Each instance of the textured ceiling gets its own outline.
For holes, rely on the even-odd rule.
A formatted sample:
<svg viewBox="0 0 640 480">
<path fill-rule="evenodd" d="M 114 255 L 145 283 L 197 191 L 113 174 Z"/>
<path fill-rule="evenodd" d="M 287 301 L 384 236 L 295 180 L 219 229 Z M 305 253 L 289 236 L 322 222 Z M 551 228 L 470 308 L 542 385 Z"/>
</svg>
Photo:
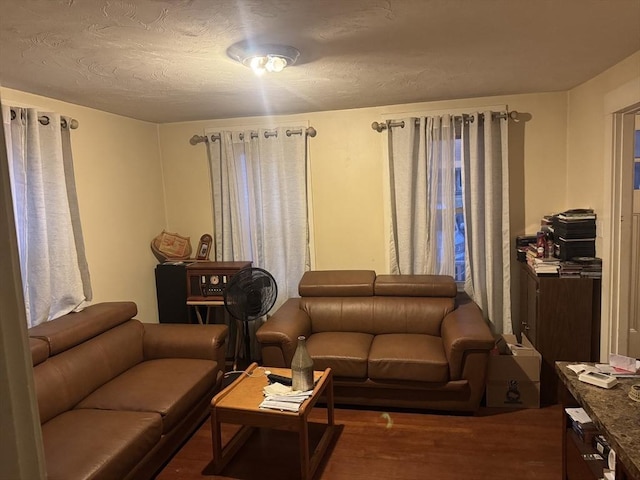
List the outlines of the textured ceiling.
<svg viewBox="0 0 640 480">
<path fill-rule="evenodd" d="M 0 85 L 135 118 L 159 123 L 256 115 L 283 114 L 484 96 L 567 90 L 591 78 L 640 49 L 640 0 L 256 0 L 252 1 L 194 0 L 0 0 Z M 293 45 L 302 52 L 297 66 L 261 78 L 226 56 L 226 49 L 233 43 L 246 40 Z"/>
</svg>

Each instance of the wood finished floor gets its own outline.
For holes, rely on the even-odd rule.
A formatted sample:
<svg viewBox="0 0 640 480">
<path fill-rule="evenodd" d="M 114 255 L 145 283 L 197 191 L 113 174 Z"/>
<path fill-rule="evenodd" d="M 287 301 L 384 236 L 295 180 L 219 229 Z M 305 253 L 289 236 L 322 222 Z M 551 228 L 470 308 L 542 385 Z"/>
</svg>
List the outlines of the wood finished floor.
<svg viewBox="0 0 640 480">
<path fill-rule="evenodd" d="M 336 408 L 335 423 L 341 425 L 313 480 L 423 480 L 427 479 L 450 480 L 523 480 L 527 479 L 554 480 L 561 478 L 561 428 L 562 410 L 559 404 L 548 407 L 513 411 L 483 408 L 474 416 L 463 416 L 425 413 L 388 412 L 389 421 L 381 411 Z M 219 475 L 212 475 L 210 464 L 212 458 L 210 423 L 208 419 L 159 474 L 155 480 L 233 479 L 246 480 L 284 480 L 300 478 L 297 433 L 272 430 L 257 430 Z M 311 421 L 326 422 L 326 409 L 317 407 L 311 414 Z M 237 426 L 223 425 L 223 444 L 236 430 Z M 310 427 L 311 446 L 318 440 L 323 430 Z"/>
</svg>

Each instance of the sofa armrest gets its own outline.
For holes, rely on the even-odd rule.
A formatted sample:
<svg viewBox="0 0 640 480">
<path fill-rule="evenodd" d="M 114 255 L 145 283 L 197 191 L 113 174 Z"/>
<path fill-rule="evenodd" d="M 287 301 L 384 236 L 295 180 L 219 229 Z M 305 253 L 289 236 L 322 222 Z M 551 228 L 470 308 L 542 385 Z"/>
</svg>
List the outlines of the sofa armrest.
<svg viewBox="0 0 640 480">
<path fill-rule="evenodd" d="M 289 368 L 297 346 L 297 338 L 302 335 L 308 338 L 311 333 L 311 320 L 304 310 L 299 309 L 300 298 L 290 298 L 256 331 L 256 337 L 261 346 L 263 363 L 267 366 Z"/>
<path fill-rule="evenodd" d="M 228 334 L 228 326 L 220 324 L 203 325 L 187 324 L 157 324 L 143 323 L 144 329 L 143 346 L 145 359 L 172 358 L 184 358 L 209 359 L 217 362 L 220 369 L 224 371 L 225 365 L 226 345 Z"/>
<path fill-rule="evenodd" d="M 465 367 L 466 353 L 477 352 L 486 352 L 487 356 L 494 345 L 494 338 L 479 308 L 474 302 L 470 301 L 460 305 L 442 319 L 441 334 L 446 355 L 449 363 L 450 375 L 451 380 L 458 380 L 462 378 Z"/>
</svg>

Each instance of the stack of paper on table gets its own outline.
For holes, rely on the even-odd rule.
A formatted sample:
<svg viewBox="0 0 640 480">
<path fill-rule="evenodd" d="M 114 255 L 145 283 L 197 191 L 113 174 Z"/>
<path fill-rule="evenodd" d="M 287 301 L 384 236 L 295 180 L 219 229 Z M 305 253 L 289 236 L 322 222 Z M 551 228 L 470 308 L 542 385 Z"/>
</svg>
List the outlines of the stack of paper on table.
<svg viewBox="0 0 640 480">
<path fill-rule="evenodd" d="M 305 391 L 296 391 L 289 387 L 278 383 L 274 383 L 266 386 L 263 391 L 265 395 L 265 398 L 258 407 L 279 410 L 297 412 L 301 404 L 307 399 L 312 396 L 313 390 Z"/>
<path fill-rule="evenodd" d="M 602 364 L 598 363 L 594 365 L 580 364 L 567 365 L 567 367 L 573 371 L 578 375 L 583 372 L 596 372 L 605 374 L 620 378 L 640 378 L 640 362 L 634 358 L 614 354 L 610 354 L 610 359 L 609 364 Z"/>
</svg>

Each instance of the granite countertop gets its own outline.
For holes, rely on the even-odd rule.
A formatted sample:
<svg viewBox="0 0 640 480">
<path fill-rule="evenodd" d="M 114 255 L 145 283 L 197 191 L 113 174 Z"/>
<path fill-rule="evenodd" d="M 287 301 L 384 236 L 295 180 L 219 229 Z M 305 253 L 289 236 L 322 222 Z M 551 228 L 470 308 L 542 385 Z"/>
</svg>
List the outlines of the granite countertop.
<svg viewBox="0 0 640 480">
<path fill-rule="evenodd" d="M 633 478 L 640 479 L 640 402 L 636 402 L 630 399 L 628 394 L 632 384 L 640 383 L 640 379 L 618 379 L 619 383 L 611 389 L 605 389 L 579 381 L 577 375 L 566 366 L 576 362 L 556 362 L 556 370 L 559 377 L 572 395 L 580 404 L 605 436 L 618 457 Z"/>
</svg>

